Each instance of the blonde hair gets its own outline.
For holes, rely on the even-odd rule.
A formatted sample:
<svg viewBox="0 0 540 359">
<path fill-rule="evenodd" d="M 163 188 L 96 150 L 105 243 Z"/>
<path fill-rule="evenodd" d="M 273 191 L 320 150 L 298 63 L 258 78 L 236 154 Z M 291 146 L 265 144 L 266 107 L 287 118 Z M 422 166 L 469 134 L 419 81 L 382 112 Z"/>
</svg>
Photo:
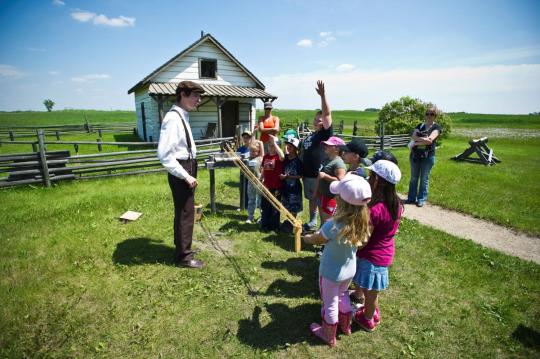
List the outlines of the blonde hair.
<svg viewBox="0 0 540 359">
<path fill-rule="evenodd" d="M 343 226 L 338 235 L 338 239 L 340 242 L 353 244 L 353 246 L 362 247 L 366 245 L 370 236 L 369 229 L 369 211 L 367 205 L 361 205 L 359 206 L 351 204 L 343 200 L 340 196 L 336 196 L 337 208 L 333 218 L 335 223 L 341 223 Z"/>
</svg>

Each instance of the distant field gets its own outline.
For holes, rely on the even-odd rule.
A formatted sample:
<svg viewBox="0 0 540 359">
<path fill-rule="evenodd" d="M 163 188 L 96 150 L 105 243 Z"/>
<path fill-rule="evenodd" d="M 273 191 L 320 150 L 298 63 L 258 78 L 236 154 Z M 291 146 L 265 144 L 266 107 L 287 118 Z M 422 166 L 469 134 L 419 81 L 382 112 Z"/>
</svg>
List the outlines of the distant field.
<svg viewBox="0 0 540 359">
<path fill-rule="evenodd" d="M 136 122 L 135 111 L 107 111 L 85 110 L 62 110 L 48 112 L 32 111 L 0 112 L 0 126 L 17 125 L 17 126 L 32 125 L 30 126 L 41 125 L 72 124 L 84 124 L 86 119 L 91 123 L 104 123 L 127 122 Z"/>
</svg>

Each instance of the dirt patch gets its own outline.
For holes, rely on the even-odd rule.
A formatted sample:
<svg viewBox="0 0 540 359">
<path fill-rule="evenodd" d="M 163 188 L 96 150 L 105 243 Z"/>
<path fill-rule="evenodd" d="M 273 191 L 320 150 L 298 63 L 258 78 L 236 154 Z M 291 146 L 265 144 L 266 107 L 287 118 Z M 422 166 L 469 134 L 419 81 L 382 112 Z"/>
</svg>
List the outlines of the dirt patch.
<svg viewBox="0 0 540 359">
<path fill-rule="evenodd" d="M 422 224 L 427 225 L 458 237 L 462 238 L 469 239 L 482 245 L 505 253 L 511 255 L 540 264 L 540 238 L 531 236 L 511 230 L 505 227 L 486 221 L 453 211 L 445 209 L 435 205 L 427 204 L 423 207 L 419 208 L 414 205 L 405 205 L 404 217 L 416 220 Z"/>
<path fill-rule="evenodd" d="M 231 254 L 233 253 L 234 245 L 233 241 L 227 238 L 221 237 L 221 233 L 212 233 L 213 239 L 206 238 L 199 240 L 194 241 L 194 247 L 199 250 L 206 250 L 217 253 L 222 254 L 226 253 Z"/>
</svg>

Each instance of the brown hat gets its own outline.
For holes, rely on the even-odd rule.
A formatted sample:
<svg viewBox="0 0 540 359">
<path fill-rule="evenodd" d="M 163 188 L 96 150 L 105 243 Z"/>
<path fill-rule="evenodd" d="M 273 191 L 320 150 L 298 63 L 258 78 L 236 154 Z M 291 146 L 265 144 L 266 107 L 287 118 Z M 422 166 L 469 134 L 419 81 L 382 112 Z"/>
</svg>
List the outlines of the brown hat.
<svg viewBox="0 0 540 359">
<path fill-rule="evenodd" d="M 203 93 L 206 91 L 202 88 L 202 86 L 192 81 L 183 81 L 179 83 L 176 91 L 177 93 L 182 90 L 190 90 L 194 92 Z"/>
</svg>

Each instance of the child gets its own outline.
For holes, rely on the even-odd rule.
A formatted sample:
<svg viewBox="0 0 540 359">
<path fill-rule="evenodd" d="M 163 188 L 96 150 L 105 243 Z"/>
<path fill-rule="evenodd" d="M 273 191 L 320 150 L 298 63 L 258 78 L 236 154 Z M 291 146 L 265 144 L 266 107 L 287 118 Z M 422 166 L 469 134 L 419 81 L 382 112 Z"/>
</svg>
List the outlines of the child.
<svg viewBox="0 0 540 359">
<path fill-rule="evenodd" d="M 339 146 L 340 151 L 342 151 L 341 157 L 342 157 L 344 162 L 349 165 L 348 172 L 359 175 L 367 179 L 367 172 L 361 166 L 361 164 L 369 166 L 372 163 L 366 158 L 368 154 L 368 149 L 364 142 L 357 138 L 353 138 L 353 140 L 347 144 Z"/>
<path fill-rule="evenodd" d="M 322 225 L 330 216 L 332 216 L 336 208 L 336 202 L 333 195 L 329 190 L 329 186 L 332 181 L 339 181 L 345 176 L 346 170 L 345 164 L 339 154 L 340 151 L 338 146 L 345 144 L 343 140 L 340 138 L 332 136 L 326 141 L 322 142 L 327 159 L 322 164 L 322 168 L 319 173 L 317 186 L 317 190 L 320 197 L 319 210 Z"/>
<path fill-rule="evenodd" d="M 258 179 L 260 176 L 260 168 L 264 154 L 263 143 L 255 138 L 249 130 L 247 130 L 242 133 L 242 137 L 245 147 L 248 149 L 249 155 L 248 167 L 255 175 Z M 248 217 L 246 221 L 247 224 L 253 223 L 256 208 L 260 207 L 261 198 L 259 193 L 251 182 L 248 181 L 247 186 L 247 205 Z"/>
<path fill-rule="evenodd" d="M 298 149 L 300 142 L 296 137 L 287 137 L 286 141 L 285 141 L 287 153 L 283 167 L 283 174 L 280 175 L 280 179 L 283 181 L 282 202 L 285 208 L 295 216 L 303 210 L 302 184 L 301 183 L 303 165 L 298 156 Z M 284 232 L 292 232 L 292 224 L 287 220 L 282 223 L 280 230 Z"/>
<path fill-rule="evenodd" d="M 342 331 L 346 335 L 350 335 L 352 313 L 348 293 L 348 286 L 355 273 L 356 267 L 355 254 L 358 247 L 365 245 L 368 238 L 369 213 L 366 205 L 369 201 L 371 196 L 371 190 L 367 181 L 359 176 L 348 174 L 340 181 L 331 182 L 330 190 L 333 194 L 337 194 L 337 209 L 333 218 L 324 223 L 319 232 L 305 236 L 304 241 L 311 244 L 326 244 L 325 249 L 322 255 L 319 268 L 319 285 L 322 302 L 322 326 L 313 322 L 310 327 L 311 332 L 330 346 L 335 346 L 336 333 L 338 322 Z"/>
<path fill-rule="evenodd" d="M 270 134 L 270 139 L 268 149 L 268 154 L 264 155 L 262 163 L 263 173 L 263 184 L 279 201 L 281 196 L 280 194 L 283 184 L 280 175 L 283 171 L 283 167 L 284 155 L 278 144 L 278 138 Z M 264 231 L 278 231 L 280 224 L 280 212 L 274 208 L 270 202 L 266 198 L 262 198 L 261 205 L 262 216 L 261 217 L 261 229 Z"/>
<path fill-rule="evenodd" d="M 392 263 L 394 255 L 394 236 L 397 231 L 403 209 L 400 199 L 397 194 L 395 186 L 401 178 L 401 172 L 396 164 L 387 160 L 379 160 L 368 168 L 371 172 L 368 180 L 372 190 L 372 199 L 370 203 L 370 224 L 372 231 L 367 245 L 357 251 L 357 269 L 353 280 L 358 289 L 355 293 L 358 299 L 360 292 L 364 299 L 365 305 L 355 313 L 354 319 L 364 330 L 373 331 L 380 322 L 380 311 L 378 307 L 378 295 L 380 291 L 385 290 L 388 286 L 388 268 Z"/>
</svg>

